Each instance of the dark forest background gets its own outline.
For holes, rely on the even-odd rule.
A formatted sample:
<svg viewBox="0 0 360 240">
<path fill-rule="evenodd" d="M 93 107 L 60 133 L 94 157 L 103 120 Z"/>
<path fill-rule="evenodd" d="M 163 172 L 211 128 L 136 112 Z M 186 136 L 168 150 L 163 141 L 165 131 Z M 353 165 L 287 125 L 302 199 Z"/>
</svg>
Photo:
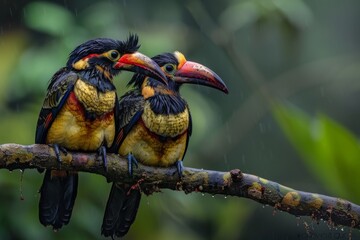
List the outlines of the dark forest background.
<svg viewBox="0 0 360 240">
<path fill-rule="evenodd" d="M 225 171 L 235 168 L 275 181 L 296 189 L 341 197 L 360 204 L 359 184 L 360 154 L 357 137 L 360 133 L 360 113 L 359 109 L 360 87 L 360 0 L 335 1 L 285 0 L 237 0 L 211 1 L 199 0 L 177 1 L 97 1 L 93 0 L 53 1 L 0 0 L 0 143 L 33 144 L 37 118 L 50 76 L 66 63 L 68 55 L 73 48 L 90 38 L 101 37 L 125 39 L 130 32 L 139 34 L 141 43 L 140 51 L 149 56 L 179 50 L 190 60 L 204 64 L 218 73 L 227 84 L 230 94 L 226 95 L 212 89 L 195 86 L 184 86 L 181 92 L 190 105 L 193 118 L 193 133 L 184 166 Z M 347 239 L 351 232 L 353 239 L 360 237 L 358 230 L 331 227 L 322 222 L 318 223 L 308 218 L 298 218 L 248 200 L 231 197 L 189 194 L 164 190 L 161 194 L 143 197 L 137 218 L 126 239 L 341 239 Z M 78 196 L 70 224 L 57 233 L 39 223 L 37 214 L 38 192 L 43 177 L 35 170 L 26 170 L 21 182 L 21 172 L 2 170 L 0 174 L 0 239 L 99 239 L 101 222 L 110 186 L 102 176 L 81 173 Z M 124 94 L 131 74 L 123 73 L 116 80 L 119 95 Z"/>
</svg>

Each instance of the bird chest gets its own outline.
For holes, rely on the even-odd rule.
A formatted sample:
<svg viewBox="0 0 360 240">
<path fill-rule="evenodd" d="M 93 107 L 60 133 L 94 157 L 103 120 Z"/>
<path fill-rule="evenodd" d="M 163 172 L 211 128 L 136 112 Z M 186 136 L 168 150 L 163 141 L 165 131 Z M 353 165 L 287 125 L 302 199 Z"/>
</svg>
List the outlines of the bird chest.
<svg viewBox="0 0 360 240">
<path fill-rule="evenodd" d="M 75 94 L 77 98 L 84 106 L 86 111 L 94 113 L 99 116 L 113 111 L 114 107 L 115 107 L 116 93 L 115 91 L 100 92 L 96 87 L 89 84 L 81 80 L 78 80 L 75 85 L 74 90 Z"/>
<path fill-rule="evenodd" d="M 157 114 L 152 111 L 151 107 L 149 102 L 146 102 L 144 108 L 143 114 L 142 115 L 142 119 L 146 127 L 152 132 L 160 136 L 167 137 L 175 137 L 182 134 L 188 129 L 189 123 L 189 112 L 187 108 L 182 112 L 175 114 Z"/>
</svg>

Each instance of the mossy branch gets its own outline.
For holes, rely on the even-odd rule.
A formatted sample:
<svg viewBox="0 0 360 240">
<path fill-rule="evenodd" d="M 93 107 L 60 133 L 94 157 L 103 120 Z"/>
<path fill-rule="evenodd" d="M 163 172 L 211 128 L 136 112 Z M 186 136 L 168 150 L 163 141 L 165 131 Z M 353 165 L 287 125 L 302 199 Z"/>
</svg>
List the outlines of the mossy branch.
<svg viewBox="0 0 360 240">
<path fill-rule="evenodd" d="M 134 184 L 135 187 L 139 187 L 145 194 L 149 194 L 159 191 L 163 188 L 182 191 L 186 193 L 196 192 L 207 193 L 213 195 L 218 194 L 248 198 L 265 205 L 272 206 L 279 210 L 284 211 L 296 216 L 311 216 L 315 221 L 325 220 L 332 226 L 336 226 L 340 225 L 360 229 L 360 206 L 343 199 L 317 194 L 299 191 L 281 185 L 275 182 L 269 181 L 256 176 L 244 173 L 237 169 L 226 172 L 213 171 L 200 169 L 189 168 L 185 167 L 182 178 L 180 181 L 175 167 L 167 168 L 158 168 L 150 167 L 139 164 L 138 168 L 134 170 L 134 175 L 131 179 L 128 174 L 128 170 L 127 161 L 116 154 L 108 154 L 108 168 L 106 172 L 104 167 L 96 153 L 84 153 L 70 152 L 65 155 L 63 153 L 61 167 L 56 159 L 54 151 L 52 148 L 46 145 L 30 145 L 4 144 L 0 146 L 0 168 L 12 170 L 17 169 L 46 168 L 73 170 L 94 173 L 102 175 L 110 181 L 117 180 L 125 183 Z"/>
</svg>

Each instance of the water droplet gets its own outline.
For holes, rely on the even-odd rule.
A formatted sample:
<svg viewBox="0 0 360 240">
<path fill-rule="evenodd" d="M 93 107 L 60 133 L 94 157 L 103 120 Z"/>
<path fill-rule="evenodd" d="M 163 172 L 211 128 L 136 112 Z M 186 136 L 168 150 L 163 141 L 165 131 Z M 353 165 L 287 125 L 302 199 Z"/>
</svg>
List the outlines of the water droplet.
<svg viewBox="0 0 360 240">
<path fill-rule="evenodd" d="M 273 216 L 275 216 L 276 215 L 278 210 L 275 208 L 273 210 Z"/>
<path fill-rule="evenodd" d="M 325 91 L 324 87 L 321 87 L 320 90 L 320 96 L 323 97 L 325 96 Z"/>
<path fill-rule="evenodd" d="M 201 195 L 204 196 L 206 194 L 202 193 Z"/>
<path fill-rule="evenodd" d="M 224 158 L 223 156 L 225 164 L 229 163 L 228 162 L 227 154 L 224 154 Z"/>
<path fill-rule="evenodd" d="M 227 196 L 224 196 L 225 199 L 227 199 Z"/>
<path fill-rule="evenodd" d="M 232 139 L 230 131 L 229 134 L 226 135 L 227 143 L 230 144 L 232 143 Z"/>
<path fill-rule="evenodd" d="M 20 169 L 20 200 L 24 200 L 23 191 L 23 180 L 24 170 Z"/>
<path fill-rule="evenodd" d="M 343 227 L 339 230 L 344 231 L 344 228 Z"/>
<path fill-rule="evenodd" d="M 260 123 L 259 126 L 260 129 L 260 133 L 264 133 L 265 131 L 265 129 L 263 123 Z"/>
<path fill-rule="evenodd" d="M 213 198 L 216 196 L 212 195 L 212 199 Z"/>
</svg>

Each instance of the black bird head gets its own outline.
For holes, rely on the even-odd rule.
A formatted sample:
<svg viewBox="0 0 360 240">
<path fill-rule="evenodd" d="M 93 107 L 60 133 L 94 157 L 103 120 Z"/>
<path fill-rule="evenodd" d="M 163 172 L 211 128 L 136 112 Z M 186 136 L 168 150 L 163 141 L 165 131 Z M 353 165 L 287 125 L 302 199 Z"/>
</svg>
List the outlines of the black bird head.
<svg viewBox="0 0 360 240">
<path fill-rule="evenodd" d="M 207 86 L 217 89 L 225 93 L 228 93 L 228 90 L 225 84 L 219 76 L 214 72 L 210 69 L 203 65 L 195 62 L 187 61 L 184 55 L 177 51 L 173 53 L 164 53 L 156 56 L 152 58 L 161 68 L 167 78 L 168 84 L 168 88 L 178 92 L 181 85 L 185 83 L 196 84 Z M 144 80 L 148 78 L 145 76 L 136 73 L 129 83 L 140 88 L 143 84 Z M 154 86 L 163 84 L 157 81 L 148 81 L 148 85 Z"/>
<path fill-rule="evenodd" d="M 139 49 L 138 38 L 136 34 L 131 34 L 126 41 L 115 40 L 107 38 L 99 38 L 90 40 L 80 45 L 71 52 L 67 63 L 67 67 L 76 71 L 80 71 L 94 69 L 96 68 L 103 73 L 106 78 L 111 79 L 122 70 L 130 71 L 140 73 L 160 80 L 166 83 L 166 79 L 164 73 L 155 62 L 148 57 L 136 51 Z"/>
</svg>

